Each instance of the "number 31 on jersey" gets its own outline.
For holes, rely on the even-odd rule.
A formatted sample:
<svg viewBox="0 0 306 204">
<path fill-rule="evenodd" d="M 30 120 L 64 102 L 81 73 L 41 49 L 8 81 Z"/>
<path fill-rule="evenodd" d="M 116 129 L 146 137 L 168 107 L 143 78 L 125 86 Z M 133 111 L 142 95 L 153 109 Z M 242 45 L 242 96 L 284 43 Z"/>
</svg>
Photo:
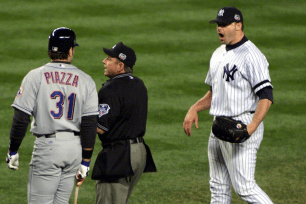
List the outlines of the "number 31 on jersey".
<svg viewBox="0 0 306 204">
<path fill-rule="evenodd" d="M 50 95 L 51 99 L 57 99 L 58 97 L 58 100 L 56 104 L 57 109 L 58 109 L 57 111 L 53 110 L 50 111 L 50 113 L 54 119 L 59 119 L 62 117 L 64 109 L 65 97 L 65 95 L 60 91 L 55 91 Z M 67 99 L 68 103 L 67 118 L 68 120 L 72 120 L 73 119 L 74 107 L 75 103 L 76 95 L 75 93 L 71 93 L 68 97 Z"/>
</svg>

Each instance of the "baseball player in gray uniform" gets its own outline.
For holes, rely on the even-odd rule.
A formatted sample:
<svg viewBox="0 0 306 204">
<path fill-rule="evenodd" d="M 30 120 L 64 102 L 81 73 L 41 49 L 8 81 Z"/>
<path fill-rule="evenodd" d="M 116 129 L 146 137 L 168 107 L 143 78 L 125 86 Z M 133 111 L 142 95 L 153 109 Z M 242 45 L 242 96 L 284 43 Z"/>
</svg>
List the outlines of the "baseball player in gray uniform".
<svg viewBox="0 0 306 204">
<path fill-rule="evenodd" d="M 30 166 L 28 181 L 28 203 L 35 204 L 58 203 L 68 203 L 74 184 L 76 177 L 79 179 L 77 185 L 82 184 L 89 170 L 89 166 L 95 142 L 98 110 L 98 99 L 95 83 L 90 76 L 71 64 L 77 44 L 75 32 L 68 28 L 62 27 L 54 30 L 51 34 L 49 38 L 48 52 L 51 62 L 32 70 L 24 77 L 19 90 L 12 105 L 15 110 L 10 135 L 10 144 L 8 154 L 6 159 L 9 168 L 14 170 L 18 169 L 19 159 L 18 150 L 26 133 L 28 124 L 30 123 L 30 116 L 34 116 L 31 126 L 31 131 L 36 138 Z"/>
<path fill-rule="evenodd" d="M 217 23 L 217 32 L 222 45 L 216 49 L 211 58 L 209 70 L 205 81 L 210 87 L 209 91 L 189 109 L 184 120 L 183 127 L 186 134 L 190 137 L 192 124 L 195 123 L 196 128 L 198 128 L 198 112 L 203 110 L 210 109 L 209 113 L 214 116 L 226 116 L 241 121 L 246 124 L 248 133 L 251 137 L 246 141 L 242 143 L 232 143 L 220 140 L 211 133 L 210 134 L 208 146 L 208 153 L 210 172 L 211 203 L 220 203 L 227 204 L 231 203 L 231 191 L 232 187 L 239 196 L 248 203 L 252 203 L 271 204 L 272 202 L 268 196 L 256 183 L 254 178 L 256 162 L 256 157 L 257 151 L 263 138 L 264 127 L 262 122 L 273 101 L 272 86 L 268 68 L 268 63 L 265 57 L 255 45 L 245 37 L 243 30 L 243 19 L 242 14 L 236 7 L 224 7 L 219 10 L 215 20 L 210 21 L 210 23 Z"/>
</svg>

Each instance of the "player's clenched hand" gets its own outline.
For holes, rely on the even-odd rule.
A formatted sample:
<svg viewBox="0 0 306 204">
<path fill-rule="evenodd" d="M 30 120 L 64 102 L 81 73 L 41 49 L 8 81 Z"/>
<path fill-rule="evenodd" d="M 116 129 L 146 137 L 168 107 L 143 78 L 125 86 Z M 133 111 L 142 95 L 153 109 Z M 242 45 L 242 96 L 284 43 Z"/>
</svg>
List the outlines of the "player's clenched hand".
<svg viewBox="0 0 306 204">
<path fill-rule="evenodd" d="M 19 154 L 16 152 L 8 151 L 7 158 L 6 156 L 6 161 L 8 165 L 8 169 L 9 168 L 13 170 L 17 170 L 19 165 Z"/>
<path fill-rule="evenodd" d="M 76 175 L 77 181 L 77 185 L 81 185 L 85 180 L 86 177 L 88 176 L 90 161 L 86 162 L 87 161 L 82 161 L 78 171 Z"/>
<path fill-rule="evenodd" d="M 191 132 L 192 124 L 195 123 L 195 126 L 198 130 L 198 116 L 197 111 L 190 109 L 189 110 L 186 115 L 183 123 L 183 127 L 185 132 L 188 136 L 191 136 Z"/>
</svg>

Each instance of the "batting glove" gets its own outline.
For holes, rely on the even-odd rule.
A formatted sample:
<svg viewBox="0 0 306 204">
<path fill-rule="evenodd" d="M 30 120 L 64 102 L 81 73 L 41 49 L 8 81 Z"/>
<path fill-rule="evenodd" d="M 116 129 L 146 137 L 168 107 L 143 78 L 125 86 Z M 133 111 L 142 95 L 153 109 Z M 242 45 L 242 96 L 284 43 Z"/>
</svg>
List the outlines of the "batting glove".
<svg viewBox="0 0 306 204">
<path fill-rule="evenodd" d="M 86 176 L 88 176 L 89 169 L 90 161 L 88 162 L 82 161 L 77 174 L 79 178 L 79 179 L 86 178 Z"/>
<path fill-rule="evenodd" d="M 6 161 L 8 165 L 8 169 L 9 168 L 13 170 L 17 170 L 19 165 L 19 154 L 16 152 L 8 151 L 7 158 L 6 156 Z"/>
</svg>

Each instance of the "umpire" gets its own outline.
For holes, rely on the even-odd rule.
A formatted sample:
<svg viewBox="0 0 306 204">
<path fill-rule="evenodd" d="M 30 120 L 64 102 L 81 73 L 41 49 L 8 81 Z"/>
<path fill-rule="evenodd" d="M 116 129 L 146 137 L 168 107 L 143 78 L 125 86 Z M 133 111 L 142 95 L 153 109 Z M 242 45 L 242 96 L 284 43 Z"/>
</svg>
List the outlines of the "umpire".
<svg viewBox="0 0 306 204">
<path fill-rule="evenodd" d="M 122 204 L 127 203 L 133 189 L 140 178 L 143 172 L 156 172 L 156 168 L 149 148 L 145 143 L 143 137 L 145 134 L 146 128 L 148 95 L 147 90 L 142 80 L 132 75 L 133 71 L 133 67 L 136 61 L 136 56 L 134 50 L 126 46 L 121 41 L 110 49 L 103 48 L 104 52 L 108 55 L 103 61 L 105 69 L 103 74 L 110 78 L 107 82 L 103 84 L 98 94 L 99 100 L 99 111 L 97 132 L 102 143 L 103 150 L 99 154 L 96 160 L 92 174 L 92 179 L 97 180 L 96 185 L 96 204 Z"/>
</svg>

